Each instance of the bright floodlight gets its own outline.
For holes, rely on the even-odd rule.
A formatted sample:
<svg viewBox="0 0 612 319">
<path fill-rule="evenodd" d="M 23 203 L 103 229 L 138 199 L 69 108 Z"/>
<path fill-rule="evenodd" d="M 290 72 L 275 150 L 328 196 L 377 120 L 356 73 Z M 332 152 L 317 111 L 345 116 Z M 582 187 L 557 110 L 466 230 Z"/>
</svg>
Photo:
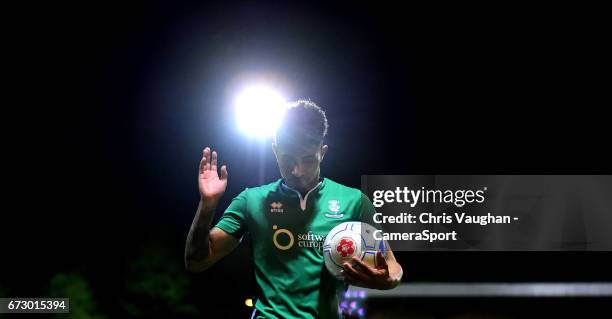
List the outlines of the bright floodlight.
<svg viewBox="0 0 612 319">
<path fill-rule="evenodd" d="M 282 121 L 286 107 L 286 100 L 277 92 L 269 88 L 261 86 L 257 86 L 248 88 L 238 95 L 235 106 L 238 123 L 239 128 L 246 134 L 254 137 L 263 138 L 273 136 Z"/>
</svg>

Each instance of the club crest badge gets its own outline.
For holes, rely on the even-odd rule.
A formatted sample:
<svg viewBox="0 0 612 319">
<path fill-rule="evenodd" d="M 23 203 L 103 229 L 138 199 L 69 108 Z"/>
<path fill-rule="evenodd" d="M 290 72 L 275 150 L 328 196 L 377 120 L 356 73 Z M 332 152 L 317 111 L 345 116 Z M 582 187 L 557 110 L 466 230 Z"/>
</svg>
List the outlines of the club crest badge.
<svg viewBox="0 0 612 319">
<path fill-rule="evenodd" d="M 340 202 L 337 200 L 329 200 L 328 202 L 328 206 L 329 212 L 325 214 L 326 217 L 331 218 L 339 218 L 343 217 L 344 213 L 340 213 Z"/>
</svg>

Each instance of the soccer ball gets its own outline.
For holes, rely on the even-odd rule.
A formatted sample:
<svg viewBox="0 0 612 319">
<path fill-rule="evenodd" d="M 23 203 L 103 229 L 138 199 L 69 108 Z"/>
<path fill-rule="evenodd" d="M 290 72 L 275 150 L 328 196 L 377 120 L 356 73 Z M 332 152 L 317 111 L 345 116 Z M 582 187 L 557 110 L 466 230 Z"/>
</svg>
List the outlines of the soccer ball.
<svg viewBox="0 0 612 319">
<path fill-rule="evenodd" d="M 351 263 L 352 257 L 356 256 L 370 266 L 376 266 L 376 255 L 377 251 L 381 251 L 385 257 L 386 253 L 384 240 L 375 240 L 373 234 L 376 229 L 372 226 L 366 223 L 360 222 L 345 222 L 336 226 L 329 232 L 324 241 L 323 250 L 325 265 L 329 272 L 335 277 L 339 279 L 343 279 L 341 271 L 345 262 Z"/>
</svg>

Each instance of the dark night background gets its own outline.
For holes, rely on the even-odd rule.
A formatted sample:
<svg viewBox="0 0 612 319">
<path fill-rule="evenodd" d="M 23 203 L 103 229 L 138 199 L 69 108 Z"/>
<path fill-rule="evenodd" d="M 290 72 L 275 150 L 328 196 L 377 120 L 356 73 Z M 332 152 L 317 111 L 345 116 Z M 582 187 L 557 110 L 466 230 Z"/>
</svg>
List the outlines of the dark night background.
<svg viewBox="0 0 612 319">
<path fill-rule="evenodd" d="M 237 132 L 230 108 L 234 85 L 245 77 L 264 77 L 283 87 L 289 99 L 310 98 L 326 109 L 330 123 L 329 152 L 322 166 L 323 175 L 346 185 L 358 187 L 363 174 L 610 174 L 609 89 L 609 53 L 601 8 L 548 7 L 492 7 L 488 5 L 412 7 L 368 3 L 302 4 L 267 3 L 209 4 L 162 2 L 30 6 L 5 12 L 18 20 L 7 22 L 9 53 L 4 113 L 5 161 L 0 296 L 42 297 L 67 288 L 61 277 L 81 279 L 97 305 L 90 311 L 111 317 L 144 316 L 174 314 L 171 309 L 199 310 L 199 317 L 246 317 L 249 312 L 243 300 L 254 292 L 248 242 L 206 273 L 191 275 L 181 269 L 184 241 L 198 202 L 196 173 L 203 146 L 212 145 L 229 169 L 229 184 L 222 207 L 243 188 L 259 184 L 261 153 L 265 164 L 265 183 L 279 177 L 269 144 L 249 140 Z M 404 269 L 406 282 L 569 282 L 612 281 L 609 252 L 405 252 L 396 254 Z M 172 293 L 146 294 L 147 288 Z"/>
</svg>

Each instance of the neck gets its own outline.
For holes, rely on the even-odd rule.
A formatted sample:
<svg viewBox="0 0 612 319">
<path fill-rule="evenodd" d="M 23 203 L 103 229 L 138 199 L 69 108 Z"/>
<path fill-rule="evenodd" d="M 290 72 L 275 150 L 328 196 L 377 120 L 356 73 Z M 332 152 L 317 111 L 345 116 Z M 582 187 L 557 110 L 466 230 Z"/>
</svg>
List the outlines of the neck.
<svg viewBox="0 0 612 319">
<path fill-rule="evenodd" d="M 302 197 L 305 197 L 307 193 L 311 190 L 318 184 L 320 180 L 320 176 L 317 176 L 317 178 L 313 179 L 313 181 L 307 185 L 302 188 L 298 188 L 294 189 L 296 190 L 300 193 Z"/>
<path fill-rule="evenodd" d="M 307 193 L 311 190 L 318 184 L 319 180 L 318 178 L 313 181 L 313 182 L 308 185 L 303 189 L 297 190 L 301 193 L 302 197 L 305 197 Z"/>
</svg>

